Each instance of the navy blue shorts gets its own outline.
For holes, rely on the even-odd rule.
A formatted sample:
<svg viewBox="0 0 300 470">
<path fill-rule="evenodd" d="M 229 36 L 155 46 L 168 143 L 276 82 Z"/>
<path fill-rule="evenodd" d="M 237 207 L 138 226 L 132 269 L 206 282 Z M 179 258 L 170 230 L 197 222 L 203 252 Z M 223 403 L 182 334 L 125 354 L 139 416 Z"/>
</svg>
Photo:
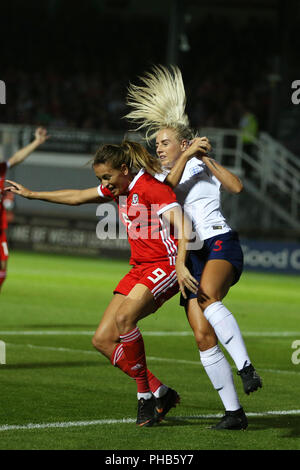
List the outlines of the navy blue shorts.
<svg viewBox="0 0 300 470">
<path fill-rule="evenodd" d="M 235 277 L 232 285 L 238 282 L 243 270 L 243 253 L 240 244 L 237 232 L 233 231 L 231 231 L 218 235 L 205 240 L 203 247 L 199 250 L 189 252 L 186 265 L 193 276 L 199 282 L 201 278 L 204 267 L 207 261 L 214 259 L 222 259 L 231 263 L 235 269 Z M 186 290 L 187 299 L 184 299 L 181 294 L 180 304 L 185 306 L 187 300 L 198 297 L 198 296 L 187 289 Z"/>
</svg>

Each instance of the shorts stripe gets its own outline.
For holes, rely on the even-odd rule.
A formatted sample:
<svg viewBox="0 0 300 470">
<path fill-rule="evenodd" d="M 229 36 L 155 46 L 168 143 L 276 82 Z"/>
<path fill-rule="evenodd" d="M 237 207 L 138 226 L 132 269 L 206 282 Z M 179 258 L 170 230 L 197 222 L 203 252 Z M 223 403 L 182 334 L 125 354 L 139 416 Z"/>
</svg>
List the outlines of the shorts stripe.
<svg viewBox="0 0 300 470">
<path fill-rule="evenodd" d="M 166 287 L 163 291 L 158 294 L 160 295 L 164 293 L 172 287 L 177 283 L 177 277 L 167 286 Z"/>
</svg>

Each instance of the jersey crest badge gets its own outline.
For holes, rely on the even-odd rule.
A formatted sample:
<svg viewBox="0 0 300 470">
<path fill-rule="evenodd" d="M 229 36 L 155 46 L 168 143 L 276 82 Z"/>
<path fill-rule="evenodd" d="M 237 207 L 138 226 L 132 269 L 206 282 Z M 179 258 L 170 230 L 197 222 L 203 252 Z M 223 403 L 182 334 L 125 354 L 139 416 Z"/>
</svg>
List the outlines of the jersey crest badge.
<svg viewBox="0 0 300 470">
<path fill-rule="evenodd" d="M 190 167 L 190 172 L 191 176 L 193 176 L 197 174 L 201 173 L 202 169 L 202 167 L 200 165 L 196 165 L 198 166 L 195 166 L 191 168 Z"/>
<path fill-rule="evenodd" d="M 132 197 L 132 205 L 137 205 L 139 202 L 138 194 L 134 193 Z"/>
</svg>

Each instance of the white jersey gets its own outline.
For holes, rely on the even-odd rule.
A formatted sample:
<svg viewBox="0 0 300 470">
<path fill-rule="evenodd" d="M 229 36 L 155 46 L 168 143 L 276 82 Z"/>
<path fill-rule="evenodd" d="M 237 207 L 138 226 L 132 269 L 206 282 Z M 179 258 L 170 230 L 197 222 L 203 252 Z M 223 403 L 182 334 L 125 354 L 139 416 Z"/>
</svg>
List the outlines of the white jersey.
<svg viewBox="0 0 300 470">
<path fill-rule="evenodd" d="M 201 240 L 205 240 L 211 237 L 227 232 L 232 229 L 227 223 L 221 212 L 220 205 L 220 189 L 221 183 L 211 172 L 207 166 L 200 160 L 194 157 L 187 162 L 179 184 L 173 189 L 181 206 L 184 208 L 184 212 L 189 216 L 193 223 L 193 227 Z M 168 175 L 168 171 L 164 170 L 163 173 L 154 175 L 157 179 L 163 182 Z"/>
</svg>

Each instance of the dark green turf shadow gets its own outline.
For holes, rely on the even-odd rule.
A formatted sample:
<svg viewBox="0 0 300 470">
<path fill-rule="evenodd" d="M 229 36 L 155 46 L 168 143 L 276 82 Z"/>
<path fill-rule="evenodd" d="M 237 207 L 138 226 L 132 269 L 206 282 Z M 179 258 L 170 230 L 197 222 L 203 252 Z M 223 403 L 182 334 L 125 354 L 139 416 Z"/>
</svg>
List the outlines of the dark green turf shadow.
<svg viewBox="0 0 300 470">
<path fill-rule="evenodd" d="M 208 429 L 219 420 L 220 420 L 220 418 L 216 419 L 216 420 L 203 418 L 193 417 L 179 418 L 181 417 L 168 417 L 163 420 L 159 425 L 160 426 L 166 427 L 191 426 L 206 426 Z"/>
<path fill-rule="evenodd" d="M 249 424 L 248 429 L 253 430 L 279 429 L 287 432 L 280 437 L 287 438 L 300 438 L 300 416 L 286 415 L 281 416 L 274 416 L 256 417 L 252 417 L 248 418 Z M 300 443 L 299 446 L 300 449 Z"/>
<path fill-rule="evenodd" d="M 280 437 L 287 438 L 300 438 L 300 416 L 291 416 L 273 416 L 251 417 L 248 418 L 248 425 L 247 432 L 271 429 L 281 429 L 287 432 Z M 184 418 L 176 417 L 167 417 L 158 425 L 166 427 L 183 426 L 203 426 L 209 429 L 218 422 L 221 418 L 208 418 L 192 417 L 193 416 Z M 228 432 L 227 430 L 222 432 Z"/>
</svg>

